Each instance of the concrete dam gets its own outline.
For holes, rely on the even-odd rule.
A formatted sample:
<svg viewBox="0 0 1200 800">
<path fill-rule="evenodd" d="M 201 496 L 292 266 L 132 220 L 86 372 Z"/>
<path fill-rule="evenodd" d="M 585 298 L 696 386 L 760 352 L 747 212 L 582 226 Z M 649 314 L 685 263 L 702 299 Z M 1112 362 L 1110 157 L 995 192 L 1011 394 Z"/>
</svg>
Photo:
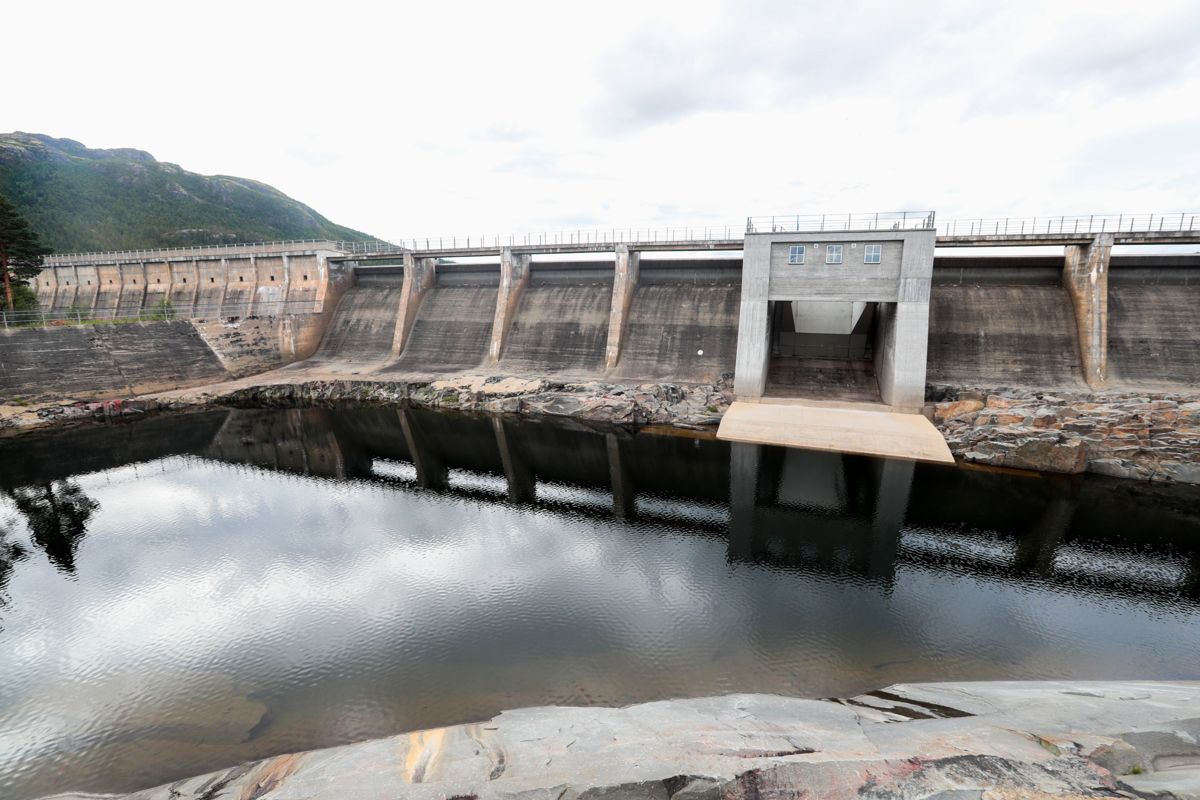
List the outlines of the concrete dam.
<svg viewBox="0 0 1200 800">
<path fill-rule="evenodd" d="M 1199 384 L 1200 254 L 1135 253 L 1133 246 L 1200 243 L 1196 215 L 934 222 L 932 211 L 899 215 L 751 218 L 741 236 L 713 231 L 621 232 L 359 246 L 328 241 L 54 256 L 36 282 L 44 326 L 7 328 L 0 339 L 0 379 L 9 397 L 115 396 L 135 390 L 194 386 L 286 367 L 293 376 L 384 381 L 426 380 L 469 375 L 629 385 L 661 383 L 724 385 L 736 401 L 753 404 L 830 404 L 912 414 L 946 393 L 1011 388 L 1054 392 L 1185 391 Z M 137 326 L 112 325 L 84 336 L 77 322 L 133 319 Z M 1062 255 L 1021 256 L 1018 247 L 1061 247 Z M 809 416 L 801 427 L 828 423 Z M 758 428 L 778 427 L 764 416 Z"/>
</svg>

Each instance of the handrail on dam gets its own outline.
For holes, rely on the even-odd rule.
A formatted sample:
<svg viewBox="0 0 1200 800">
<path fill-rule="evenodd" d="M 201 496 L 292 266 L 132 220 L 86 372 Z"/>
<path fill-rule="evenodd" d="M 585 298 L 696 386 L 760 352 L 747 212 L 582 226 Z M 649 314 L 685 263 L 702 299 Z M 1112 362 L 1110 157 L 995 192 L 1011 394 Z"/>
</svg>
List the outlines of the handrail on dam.
<svg viewBox="0 0 1200 800">
<path fill-rule="evenodd" d="M 584 229 L 516 234 L 485 234 L 478 236 L 464 236 L 452 235 L 408 238 L 401 240 L 405 248 L 414 252 L 514 247 L 561 246 L 579 245 L 584 246 L 630 244 L 655 244 L 711 241 L 724 242 L 741 239 L 739 226 L 727 225 L 723 226 L 687 226 L 656 228 L 626 228 Z"/>
<path fill-rule="evenodd" d="M 273 248 L 282 250 L 289 248 L 317 249 L 322 245 L 327 249 L 349 254 L 370 254 L 403 251 L 403 246 L 380 240 L 373 240 L 362 242 L 340 241 L 324 239 L 302 239 L 203 245 L 106 251 L 55 253 L 45 258 L 45 266 L 65 265 L 75 260 L 101 258 L 108 260 L 141 259 L 184 256 L 190 254 L 198 256 L 229 253 L 237 249 L 252 249 Z"/>
<path fill-rule="evenodd" d="M 757 216 L 747 217 L 745 233 L 837 232 L 850 231 L 901 230 L 933 229 L 935 225 L 935 211 L 901 211 L 890 212 Z"/>
<path fill-rule="evenodd" d="M 940 221 L 936 227 L 939 236 L 953 236 L 964 237 L 987 236 L 1091 235 L 1103 233 L 1168 233 L 1196 231 L 1200 212 L 1173 212 L 1166 214 L 1100 214 L 1069 216 L 957 219 Z"/>
<path fill-rule="evenodd" d="M 143 322 L 214 318 L 277 316 L 285 314 L 309 314 L 321 311 L 322 302 L 314 300 L 292 301 L 253 301 L 245 300 L 214 304 L 158 305 L 133 309 L 110 308 L 89 310 L 74 308 L 51 310 L 22 310 L 12 311 L 0 310 L 0 323 L 4 328 L 17 327 L 47 327 L 74 324 L 128 322 Z"/>
</svg>

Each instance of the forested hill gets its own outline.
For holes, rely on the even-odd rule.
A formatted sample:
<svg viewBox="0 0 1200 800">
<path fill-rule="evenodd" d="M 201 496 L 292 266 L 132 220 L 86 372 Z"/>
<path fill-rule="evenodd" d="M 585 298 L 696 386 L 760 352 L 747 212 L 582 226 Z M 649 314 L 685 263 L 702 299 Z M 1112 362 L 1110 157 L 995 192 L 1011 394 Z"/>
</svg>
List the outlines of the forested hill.
<svg viewBox="0 0 1200 800">
<path fill-rule="evenodd" d="M 58 252 L 129 249 L 166 246 L 319 238 L 339 240 L 367 240 L 369 235 L 333 223 L 309 207 L 260 182 L 238 177 L 199 175 L 135 149 L 90 149 L 77 141 L 17 132 L 0 135 L 0 196 L 6 196 L 28 220 L 42 241 Z"/>
</svg>

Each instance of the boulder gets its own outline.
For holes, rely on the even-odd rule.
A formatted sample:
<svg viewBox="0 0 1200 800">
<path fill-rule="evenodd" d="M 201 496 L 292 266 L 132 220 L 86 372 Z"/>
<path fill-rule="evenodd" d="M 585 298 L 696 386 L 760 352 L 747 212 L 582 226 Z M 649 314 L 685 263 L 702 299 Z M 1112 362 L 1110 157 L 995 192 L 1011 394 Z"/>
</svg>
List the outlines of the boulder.
<svg viewBox="0 0 1200 800">
<path fill-rule="evenodd" d="M 1087 464 L 1087 451 L 1083 442 L 1077 439 L 1065 441 L 1026 441 L 1003 455 L 1003 466 L 1015 468 L 1057 473 L 1076 474 L 1084 472 Z"/>
</svg>

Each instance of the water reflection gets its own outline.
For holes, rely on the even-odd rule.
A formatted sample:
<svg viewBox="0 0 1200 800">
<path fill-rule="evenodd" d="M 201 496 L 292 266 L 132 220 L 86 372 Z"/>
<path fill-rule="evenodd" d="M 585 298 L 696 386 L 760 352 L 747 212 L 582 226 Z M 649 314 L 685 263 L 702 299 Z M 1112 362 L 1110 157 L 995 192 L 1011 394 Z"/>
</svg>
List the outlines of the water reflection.
<svg viewBox="0 0 1200 800">
<path fill-rule="evenodd" d="M 753 690 L 828 697 L 910 680 L 1077 677 L 1200 678 L 1200 494 L 1194 489 L 1075 478 L 1035 478 L 549 422 L 390 410 L 314 411 L 231 411 L 21 438 L 0 444 L 0 796 L 20 798 L 67 790 L 128 790 L 262 756 L 490 716 L 501 708 L 544 703 L 626 703 L 668 696 Z"/>
<path fill-rule="evenodd" d="M 75 554 L 80 541 L 86 532 L 88 523 L 100 504 L 87 496 L 77 484 L 70 481 L 57 481 L 39 485 L 8 490 L 7 495 L 24 518 L 32 540 L 61 572 L 70 575 L 75 573 Z"/>
</svg>

